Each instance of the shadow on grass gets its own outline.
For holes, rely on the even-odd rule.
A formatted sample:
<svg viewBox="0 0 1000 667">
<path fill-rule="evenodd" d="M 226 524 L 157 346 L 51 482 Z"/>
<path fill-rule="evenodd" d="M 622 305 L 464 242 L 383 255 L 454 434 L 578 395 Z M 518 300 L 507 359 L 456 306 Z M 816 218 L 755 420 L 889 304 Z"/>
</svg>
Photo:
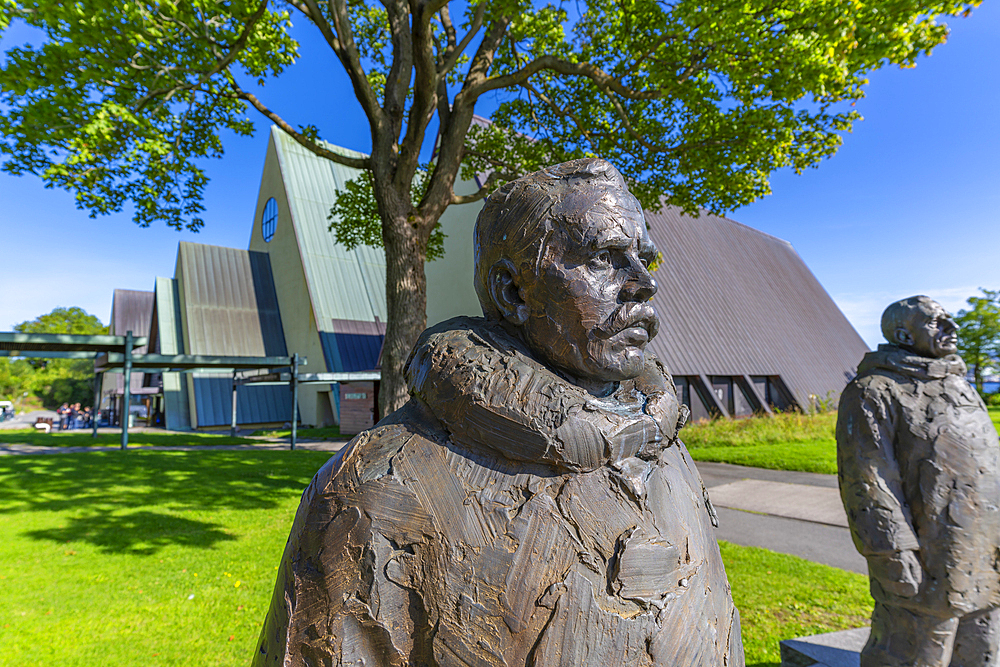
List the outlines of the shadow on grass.
<svg viewBox="0 0 1000 667">
<path fill-rule="evenodd" d="M 67 512 L 63 527 L 25 533 L 38 540 L 84 540 L 107 552 L 147 555 L 168 544 L 210 548 L 220 541 L 236 539 L 216 523 L 175 516 L 182 511 L 245 510 L 269 509 L 301 493 L 317 470 L 331 457 L 330 453 L 303 451 L 215 451 L 159 452 L 143 451 L 0 457 L 0 514 L 35 512 Z"/>
<path fill-rule="evenodd" d="M 233 541 L 237 538 L 226 532 L 217 524 L 199 521 L 144 510 L 122 515 L 104 514 L 71 518 L 68 525 L 63 528 L 25 532 L 25 537 L 62 543 L 83 540 L 97 546 L 101 552 L 137 555 L 153 555 L 165 546 L 174 545 L 189 547 L 210 548 L 222 541 Z"/>
</svg>

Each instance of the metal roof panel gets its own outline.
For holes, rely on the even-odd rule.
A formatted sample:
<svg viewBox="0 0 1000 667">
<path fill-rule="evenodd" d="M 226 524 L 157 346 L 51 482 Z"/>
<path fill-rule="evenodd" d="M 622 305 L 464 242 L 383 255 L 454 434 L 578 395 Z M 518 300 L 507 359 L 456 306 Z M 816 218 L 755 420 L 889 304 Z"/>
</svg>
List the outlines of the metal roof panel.
<svg viewBox="0 0 1000 667">
<path fill-rule="evenodd" d="M 385 258 L 383 249 L 363 246 L 350 250 L 337 243 L 334 233 L 329 230 L 329 213 L 336 200 L 337 192 L 361 172 L 316 156 L 279 129 L 273 126 L 272 134 L 290 207 L 318 329 L 329 332 L 332 320 L 352 320 L 370 322 L 386 320 L 385 287 Z M 330 145 L 331 149 L 353 156 L 364 155 Z"/>
<path fill-rule="evenodd" d="M 840 394 L 868 347 L 789 243 L 726 218 L 704 212 L 697 218 L 683 215 L 678 208 L 664 207 L 659 213 L 645 213 L 652 240 L 663 254 L 663 262 L 654 275 L 659 287 L 652 301 L 662 321 L 659 333 L 649 346 L 674 375 L 780 375 L 800 405 L 809 406 L 809 395 Z"/>
</svg>

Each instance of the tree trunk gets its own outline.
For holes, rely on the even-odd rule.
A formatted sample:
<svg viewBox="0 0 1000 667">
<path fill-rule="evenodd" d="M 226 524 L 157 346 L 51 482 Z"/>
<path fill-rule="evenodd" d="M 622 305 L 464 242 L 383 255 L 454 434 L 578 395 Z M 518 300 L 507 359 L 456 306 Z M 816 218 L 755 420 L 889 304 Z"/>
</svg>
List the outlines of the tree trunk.
<svg viewBox="0 0 1000 667">
<path fill-rule="evenodd" d="M 388 224 L 388 233 L 383 234 L 386 258 L 386 283 L 387 327 L 382 351 L 379 402 L 379 419 L 401 407 L 408 399 L 408 390 L 403 375 L 403 367 L 416 340 L 426 327 L 426 276 L 425 271 L 426 241 L 421 238 L 421 232 L 403 216 L 395 216 Z"/>
</svg>

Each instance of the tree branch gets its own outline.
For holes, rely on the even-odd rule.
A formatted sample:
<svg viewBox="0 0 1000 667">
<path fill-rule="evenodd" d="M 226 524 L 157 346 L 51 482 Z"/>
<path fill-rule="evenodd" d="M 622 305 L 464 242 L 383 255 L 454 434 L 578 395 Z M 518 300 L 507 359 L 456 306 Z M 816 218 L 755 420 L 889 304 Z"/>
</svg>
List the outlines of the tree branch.
<svg viewBox="0 0 1000 667">
<path fill-rule="evenodd" d="M 355 43 L 345 0 L 329 0 L 334 27 L 341 49 L 337 55 L 351 80 L 357 98 L 366 114 L 370 125 L 373 129 L 380 126 L 383 121 L 383 112 L 362 66 L 359 52 Z"/>
<path fill-rule="evenodd" d="M 444 75 L 451 71 L 456 65 L 462 54 L 482 27 L 487 3 L 483 0 L 476 7 L 476 11 L 471 25 L 468 32 L 456 46 L 452 49 L 452 36 L 449 34 L 449 46 L 444 55 L 443 61 L 439 64 L 438 71 L 439 75 Z"/>
<path fill-rule="evenodd" d="M 436 165 L 421 205 L 421 213 L 436 218 L 443 212 L 452 200 L 455 177 L 460 167 L 466 134 L 471 123 L 477 96 L 469 94 L 471 90 L 486 80 L 496 49 L 503 39 L 510 22 L 510 18 L 501 16 L 490 25 L 472 60 L 462 89 L 456 96 L 446 123 L 442 122 L 440 129 L 440 141 Z"/>
<path fill-rule="evenodd" d="M 319 156 L 345 166 L 363 170 L 371 170 L 371 158 L 358 158 L 339 154 L 325 148 L 291 127 L 285 120 L 269 109 L 253 94 L 241 89 L 231 77 L 230 84 L 235 93 L 237 98 L 247 101 L 262 114 L 269 119 L 306 149 Z"/>
<path fill-rule="evenodd" d="M 599 68 L 589 63 L 575 63 L 550 55 L 545 55 L 537 58 L 511 74 L 490 78 L 484 81 L 468 93 L 472 97 L 477 98 L 487 91 L 521 85 L 535 74 L 543 70 L 549 70 L 569 76 L 583 76 L 626 99 L 649 100 L 662 98 L 662 91 L 636 91 L 626 86 L 618 79 L 609 75 Z"/>
<path fill-rule="evenodd" d="M 492 189 L 497 179 L 497 172 L 492 172 L 487 179 L 486 183 L 476 192 L 472 194 L 459 196 L 452 193 L 451 204 L 462 204 L 473 203 L 486 197 Z"/>
<path fill-rule="evenodd" d="M 417 12 L 413 15 L 412 34 L 414 80 L 413 89 L 413 99 L 407 121 L 406 132 L 401 142 L 400 149 L 399 179 L 411 180 L 419 164 L 419 155 L 426 133 L 426 129 L 432 118 L 438 102 L 437 97 L 439 76 L 437 72 L 434 54 L 434 37 L 430 22 L 437 10 L 434 4 L 419 6 Z"/>
<path fill-rule="evenodd" d="M 139 99 L 136 105 L 136 111 L 141 110 L 152 100 L 158 97 L 166 95 L 168 99 L 179 91 L 196 89 L 203 85 L 214 76 L 224 71 L 234 62 L 245 45 L 256 25 L 266 11 L 268 0 L 263 0 L 258 8 L 245 25 L 241 33 L 228 52 L 212 69 L 199 75 L 197 82 L 193 83 L 172 86 L 155 90 L 148 92 Z"/>
<path fill-rule="evenodd" d="M 570 111 L 568 106 L 559 106 L 547 95 L 533 86 L 530 82 L 526 82 L 520 86 L 541 100 L 554 112 L 558 115 L 570 119 L 595 152 L 599 152 L 598 146 L 587 129 L 586 123 L 575 114 Z"/>
<path fill-rule="evenodd" d="M 343 47 L 326 19 L 323 15 L 321 9 L 315 0 L 287 0 L 291 5 L 297 9 L 311 21 L 319 30 L 330 47 L 339 58 L 343 53 Z"/>
<path fill-rule="evenodd" d="M 447 38 L 447 44 L 446 53 L 449 53 L 454 50 L 457 45 L 457 37 L 455 29 L 451 19 L 448 7 L 445 5 L 439 12 L 441 22 Z"/>
<path fill-rule="evenodd" d="M 391 140 L 386 147 L 397 144 L 402 127 L 406 98 L 409 90 L 411 75 L 413 68 L 413 49 L 411 29 L 411 15 L 406 0 L 390 0 L 385 2 L 392 43 L 392 61 L 386 79 L 384 94 L 384 109 L 391 127 Z M 412 16 L 414 28 L 418 17 Z"/>
</svg>

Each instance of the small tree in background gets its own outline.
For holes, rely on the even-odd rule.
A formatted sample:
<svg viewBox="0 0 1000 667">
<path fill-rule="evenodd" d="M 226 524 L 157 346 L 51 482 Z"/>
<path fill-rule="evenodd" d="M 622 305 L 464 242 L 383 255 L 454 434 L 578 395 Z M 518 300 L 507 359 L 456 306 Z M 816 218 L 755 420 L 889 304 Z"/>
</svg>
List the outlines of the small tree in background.
<svg viewBox="0 0 1000 667">
<path fill-rule="evenodd" d="M 93 361 L 89 359 L 12 359 L 2 358 L 0 362 L 0 395 L 20 396 L 25 391 L 37 396 L 45 407 L 53 408 L 65 403 L 79 403 L 90 406 L 93 401 Z M 108 330 L 98 318 L 77 307 L 65 308 L 60 307 L 33 320 L 20 323 L 13 328 L 19 333 L 62 333 L 92 335 L 106 334 Z"/>
<path fill-rule="evenodd" d="M 983 375 L 996 368 L 1000 350 L 1000 291 L 981 289 L 983 296 L 972 296 L 966 301 L 971 308 L 959 310 L 955 319 L 959 326 L 958 339 L 958 351 L 966 363 L 972 370 L 976 387 L 979 392 L 983 394 Z"/>
</svg>

